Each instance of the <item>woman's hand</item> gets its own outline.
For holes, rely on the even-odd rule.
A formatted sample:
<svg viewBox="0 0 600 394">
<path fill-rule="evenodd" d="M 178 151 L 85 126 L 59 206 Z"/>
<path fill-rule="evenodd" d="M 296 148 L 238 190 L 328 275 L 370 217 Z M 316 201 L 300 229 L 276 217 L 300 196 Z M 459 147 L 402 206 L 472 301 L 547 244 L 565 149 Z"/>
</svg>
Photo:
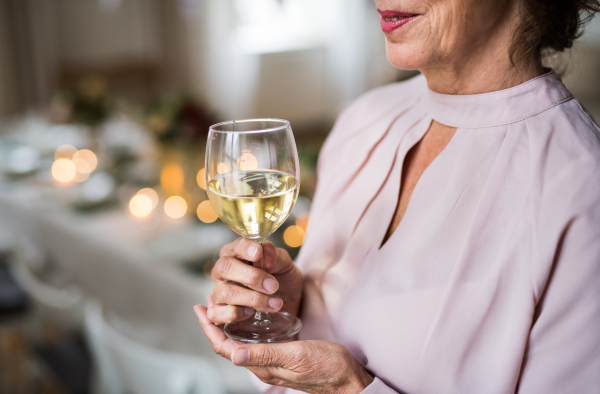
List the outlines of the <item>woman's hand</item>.
<svg viewBox="0 0 600 394">
<path fill-rule="evenodd" d="M 249 318 L 253 314 L 255 309 L 264 312 L 286 311 L 294 315 L 298 315 L 302 292 L 302 275 L 299 269 L 295 266 L 288 253 L 283 249 L 276 249 L 271 242 L 264 242 L 262 249 L 259 243 L 240 238 L 230 244 L 226 245 L 221 249 L 220 256 L 212 271 L 212 278 L 217 283 L 209 300 L 208 318 L 216 325 L 220 325 Z M 257 268 L 258 263 L 264 254 L 263 269 Z"/>
<path fill-rule="evenodd" d="M 351 354 L 346 348 L 337 343 L 322 341 L 300 341 L 271 344 L 243 344 L 232 340 L 226 337 L 221 328 L 211 323 L 207 316 L 207 310 L 203 305 L 198 305 L 194 308 L 205 333 L 212 344 L 214 351 L 218 354 L 232 361 L 235 365 L 244 366 L 252 372 L 263 382 L 315 394 L 329 394 L 333 393 L 356 394 L 362 392 L 374 379 Z"/>
</svg>

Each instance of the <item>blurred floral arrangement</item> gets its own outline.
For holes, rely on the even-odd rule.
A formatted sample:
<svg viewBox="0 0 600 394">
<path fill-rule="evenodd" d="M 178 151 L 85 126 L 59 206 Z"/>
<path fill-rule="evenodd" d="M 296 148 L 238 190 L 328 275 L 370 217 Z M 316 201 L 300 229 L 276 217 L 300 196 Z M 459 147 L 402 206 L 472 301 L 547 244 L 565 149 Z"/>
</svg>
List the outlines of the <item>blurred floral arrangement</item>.
<svg viewBox="0 0 600 394">
<path fill-rule="evenodd" d="M 208 113 L 198 104 L 190 98 L 180 94 L 166 94 L 152 101 L 146 108 L 144 112 L 145 123 L 148 129 L 161 141 L 174 141 L 178 140 L 187 141 L 198 141 L 205 142 L 210 125 L 215 124 L 215 116 Z"/>
<path fill-rule="evenodd" d="M 71 123 L 95 127 L 100 125 L 112 116 L 116 110 L 116 99 L 108 80 L 100 74 L 89 74 L 82 77 L 75 82 L 58 90 L 51 100 L 49 111 L 50 120 L 57 124 L 67 124 Z M 209 126 L 215 122 L 215 115 L 208 113 L 198 102 L 183 94 L 172 93 L 159 96 L 144 107 L 142 118 L 146 126 L 160 142 L 175 141 L 204 141 L 207 135 Z"/>
<path fill-rule="evenodd" d="M 66 86 L 56 92 L 51 101 L 49 111 L 50 120 L 54 123 L 61 124 L 73 123 L 91 126 L 97 126 L 107 119 L 111 112 L 112 108 L 112 98 L 110 93 L 108 80 L 100 75 L 94 74 L 90 74 L 83 77 L 71 86 Z"/>
</svg>

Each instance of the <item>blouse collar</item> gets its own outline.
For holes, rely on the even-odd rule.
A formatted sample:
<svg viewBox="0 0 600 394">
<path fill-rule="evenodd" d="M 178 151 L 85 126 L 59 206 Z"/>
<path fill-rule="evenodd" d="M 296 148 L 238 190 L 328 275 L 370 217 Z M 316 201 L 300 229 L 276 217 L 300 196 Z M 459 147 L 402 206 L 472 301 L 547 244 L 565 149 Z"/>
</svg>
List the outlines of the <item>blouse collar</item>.
<svg viewBox="0 0 600 394">
<path fill-rule="evenodd" d="M 436 93 L 427 88 L 425 102 L 428 111 L 432 118 L 441 123 L 450 126 L 469 129 L 501 126 L 521 121 L 545 111 L 561 103 L 574 98 L 562 83 L 560 78 L 553 70 L 524 83 L 508 89 L 488 93 L 471 95 L 452 95 Z"/>
</svg>

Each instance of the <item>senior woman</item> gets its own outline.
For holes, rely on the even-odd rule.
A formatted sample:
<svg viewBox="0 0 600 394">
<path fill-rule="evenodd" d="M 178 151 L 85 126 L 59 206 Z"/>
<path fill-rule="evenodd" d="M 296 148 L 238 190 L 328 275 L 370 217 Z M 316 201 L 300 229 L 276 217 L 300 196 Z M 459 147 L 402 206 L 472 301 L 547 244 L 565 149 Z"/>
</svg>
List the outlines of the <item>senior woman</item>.
<svg viewBox="0 0 600 394">
<path fill-rule="evenodd" d="M 366 93 L 340 116 L 320 155 L 319 183 L 311 215 L 311 226 L 296 267 L 284 251 L 241 239 L 223 248 L 212 275 L 217 284 L 206 308 L 199 305 L 194 309 L 216 352 L 253 372 L 258 378 L 271 385 L 268 392 L 357 393 L 598 393 L 600 386 L 600 128 L 552 72 L 541 68 L 541 53 L 570 47 L 584 19 L 600 8 L 598 0 L 375 0 L 386 39 L 388 59 L 398 68 L 420 70 L 423 75 Z M 226 339 L 219 325 L 248 317 L 254 308 L 263 311 L 284 310 L 301 316 L 305 327 L 295 342 L 249 346 Z M 266 273 L 241 261 L 256 262 L 264 254 Z"/>
</svg>

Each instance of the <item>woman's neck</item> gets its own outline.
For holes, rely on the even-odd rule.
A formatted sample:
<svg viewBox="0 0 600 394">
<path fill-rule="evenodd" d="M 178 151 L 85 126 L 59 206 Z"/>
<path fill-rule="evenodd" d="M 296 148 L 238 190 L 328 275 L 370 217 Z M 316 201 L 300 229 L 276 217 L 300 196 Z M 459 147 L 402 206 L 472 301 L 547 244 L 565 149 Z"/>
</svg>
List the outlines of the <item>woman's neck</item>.
<svg viewBox="0 0 600 394">
<path fill-rule="evenodd" d="M 520 61 L 517 65 L 513 66 L 509 59 L 496 60 L 472 64 L 467 63 L 459 67 L 450 67 L 433 70 L 422 70 L 427 80 L 429 88 L 433 91 L 440 93 L 460 95 L 475 94 L 491 92 L 510 88 L 519 85 L 544 73 L 542 65 L 535 61 Z"/>
<path fill-rule="evenodd" d="M 501 24 L 488 40 L 473 44 L 469 47 L 463 49 L 462 53 L 450 53 L 445 55 L 435 66 L 421 70 L 427 80 L 430 89 L 439 93 L 461 95 L 484 93 L 506 89 L 519 85 L 544 73 L 540 60 L 535 58 L 522 58 L 514 64 L 509 55 L 510 46 L 514 38 L 514 32 L 521 21 L 515 10 L 511 17 L 507 18 L 505 23 Z"/>
</svg>

